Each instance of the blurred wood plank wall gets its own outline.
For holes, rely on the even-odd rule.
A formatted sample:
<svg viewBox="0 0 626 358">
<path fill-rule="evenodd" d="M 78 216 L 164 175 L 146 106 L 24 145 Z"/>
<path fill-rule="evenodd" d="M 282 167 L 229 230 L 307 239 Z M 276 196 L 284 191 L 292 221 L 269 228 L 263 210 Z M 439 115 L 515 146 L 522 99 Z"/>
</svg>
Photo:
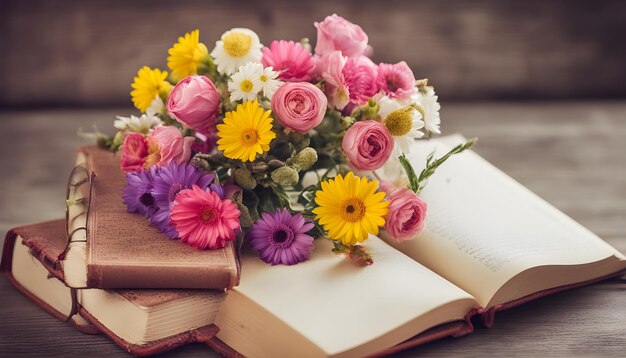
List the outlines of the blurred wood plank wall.
<svg viewBox="0 0 626 358">
<path fill-rule="evenodd" d="M 335 12 L 362 26 L 369 35 L 375 61 L 395 62 L 406 59 L 418 77 L 428 77 L 446 99 L 511 99 L 614 98 L 626 96 L 626 48 L 624 42 L 626 31 L 626 1 L 540 1 L 456 0 L 406 1 L 392 0 L 312 1 L 177 1 L 143 0 L 135 1 L 1 0 L 0 8 L 0 106 L 23 106 L 106 105 L 129 104 L 129 84 L 139 67 L 145 65 L 165 67 L 166 51 L 180 34 L 195 28 L 201 29 L 201 39 L 210 48 L 219 35 L 230 27 L 248 27 L 255 30 L 266 44 L 275 39 L 316 38 L 313 23 Z"/>
</svg>

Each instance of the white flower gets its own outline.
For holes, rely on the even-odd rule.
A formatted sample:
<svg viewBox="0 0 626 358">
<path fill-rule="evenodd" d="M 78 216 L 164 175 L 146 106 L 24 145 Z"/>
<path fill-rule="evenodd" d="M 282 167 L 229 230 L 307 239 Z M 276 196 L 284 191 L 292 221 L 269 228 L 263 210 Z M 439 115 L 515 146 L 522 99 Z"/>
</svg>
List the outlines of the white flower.
<svg viewBox="0 0 626 358">
<path fill-rule="evenodd" d="M 422 137 L 425 134 L 419 130 L 424 127 L 421 113 L 416 109 L 408 104 L 408 106 L 386 96 L 383 96 L 379 101 L 379 114 L 383 123 L 389 131 L 394 140 L 394 154 L 408 153 L 414 140 Z"/>
<path fill-rule="evenodd" d="M 152 117 L 156 115 L 161 115 L 165 114 L 166 110 L 165 104 L 159 95 L 156 95 L 154 99 L 146 110 L 146 112 L 145 112 L 148 117 Z"/>
<path fill-rule="evenodd" d="M 239 68 L 239 71 L 232 75 L 230 80 L 228 83 L 228 89 L 231 94 L 229 99 L 234 102 L 238 100 L 251 101 L 257 98 L 257 95 L 262 87 L 260 78 L 263 72 L 263 66 L 258 63 L 249 63 Z"/>
<path fill-rule="evenodd" d="M 121 131 L 137 132 L 138 133 L 147 134 L 154 128 L 163 124 L 163 123 L 159 117 L 154 115 L 143 114 L 139 117 L 132 115 L 129 117 L 116 116 L 117 120 L 114 121 L 114 127 Z"/>
<path fill-rule="evenodd" d="M 221 39 L 216 42 L 216 46 L 211 53 L 219 73 L 229 75 L 234 73 L 239 67 L 251 62 L 255 62 L 260 63 L 262 58 L 262 52 L 261 50 L 263 46 L 260 42 L 258 35 L 251 30 L 244 28 L 234 28 L 222 34 Z"/>
<path fill-rule="evenodd" d="M 276 79 L 278 76 L 278 72 L 274 71 L 272 67 L 267 67 L 263 69 L 263 70 L 259 78 L 261 84 L 263 95 L 269 99 L 271 99 L 274 93 L 283 83 L 282 81 Z"/>
<path fill-rule="evenodd" d="M 426 131 L 430 133 L 441 134 L 440 125 L 441 121 L 439 112 L 441 107 L 438 101 L 438 97 L 435 93 L 434 89 L 431 87 L 424 93 L 418 92 L 416 95 L 412 96 L 414 103 L 418 105 L 423 111 L 423 118 Z"/>
</svg>

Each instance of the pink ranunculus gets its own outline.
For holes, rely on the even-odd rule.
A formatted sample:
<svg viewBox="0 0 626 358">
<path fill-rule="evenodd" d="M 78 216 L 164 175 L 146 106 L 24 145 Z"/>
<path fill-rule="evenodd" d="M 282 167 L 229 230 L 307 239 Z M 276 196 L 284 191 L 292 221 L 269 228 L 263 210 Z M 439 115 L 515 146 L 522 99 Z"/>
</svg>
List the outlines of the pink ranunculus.
<svg viewBox="0 0 626 358">
<path fill-rule="evenodd" d="M 317 62 L 315 70 L 316 75 L 319 79 L 324 81 L 324 89 L 328 98 L 329 107 L 341 110 L 348 104 L 350 99 L 349 92 L 343 72 L 343 69 L 348 59 L 342 55 L 340 51 L 334 51 L 320 57 Z"/>
<path fill-rule="evenodd" d="M 155 129 L 147 139 L 149 156 L 146 161 L 146 165 L 150 166 L 154 165 L 161 166 L 169 164 L 172 162 L 179 164 L 189 161 L 191 154 L 191 147 L 195 139 L 189 136 L 183 136 L 181 132 L 178 128 L 170 126 L 163 126 Z"/>
<path fill-rule="evenodd" d="M 349 163 L 354 168 L 360 170 L 374 170 L 382 167 L 389 158 L 393 149 L 393 139 L 386 127 L 382 124 L 373 120 L 367 120 L 355 123 L 348 129 L 343 139 L 342 146 Z"/>
<path fill-rule="evenodd" d="M 409 67 L 406 62 L 402 61 L 398 63 L 394 64 L 379 63 L 378 68 L 378 83 L 379 89 L 383 91 L 389 98 L 404 100 L 408 99 L 413 95 L 417 93 L 417 89 L 415 85 L 416 80 L 412 71 Z"/>
<path fill-rule="evenodd" d="M 121 170 L 126 173 L 143 169 L 148 155 L 148 144 L 143 134 L 133 132 L 128 134 L 125 138 L 121 148 L 122 154 L 120 165 Z"/>
<path fill-rule="evenodd" d="M 323 92 L 313 84 L 305 82 L 289 82 L 280 87 L 273 95 L 271 103 L 272 110 L 281 124 L 286 127 L 303 134 L 320 124 L 324 117 L 327 106 L 327 99 Z"/>
<path fill-rule="evenodd" d="M 427 213 L 427 204 L 412 191 L 406 188 L 402 188 L 395 191 L 388 195 L 389 205 L 389 210 L 385 220 L 385 229 L 390 236 L 397 242 L 413 239 L 416 235 L 420 233 L 424 226 Z"/>
<path fill-rule="evenodd" d="M 220 97 L 218 92 L 215 86 L 210 79 L 204 76 L 188 76 L 179 82 L 172 90 L 168 97 L 167 104 L 167 110 L 169 115 L 185 126 L 192 129 L 205 132 L 209 131 L 215 124 L 219 109 Z"/>
<path fill-rule="evenodd" d="M 287 41 L 281 40 L 279 41 L 272 41 L 269 48 L 265 46 L 262 50 L 263 54 L 262 63 L 264 67 L 271 67 L 279 73 L 278 79 L 290 82 L 309 82 L 312 78 L 314 69 L 316 64 L 309 49 L 304 48 L 301 44 L 293 41 Z"/>
<path fill-rule="evenodd" d="M 348 88 L 350 101 L 358 105 L 363 105 L 378 92 L 379 88 L 377 83 L 378 69 L 376 65 L 368 58 L 364 56 L 355 57 L 349 58 L 342 70 L 345 81 Z"/>
<path fill-rule="evenodd" d="M 363 55 L 366 50 L 368 42 L 368 36 L 360 27 L 335 14 L 326 17 L 321 23 L 314 23 L 317 30 L 317 40 L 315 52 L 319 57 L 334 51 L 340 51 L 345 56 L 351 57 Z"/>
</svg>

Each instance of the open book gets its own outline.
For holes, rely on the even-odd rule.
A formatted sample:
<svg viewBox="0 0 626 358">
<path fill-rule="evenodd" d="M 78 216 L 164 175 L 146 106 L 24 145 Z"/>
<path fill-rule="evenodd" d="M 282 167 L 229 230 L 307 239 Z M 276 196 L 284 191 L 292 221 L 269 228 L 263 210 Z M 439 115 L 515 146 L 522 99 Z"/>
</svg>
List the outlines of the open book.
<svg viewBox="0 0 626 358">
<path fill-rule="evenodd" d="M 7 235 L 4 245 L 1 269 L 6 271 L 13 285 L 55 317 L 66 321 L 73 308 L 77 308 L 79 314 L 72 315 L 69 322 L 82 332 L 93 334 L 102 333 L 108 336 L 117 344 L 127 351 L 137 355 L 148 355 L 163 352 L 189 343 L 200 342 L 208 344 L 215 349 L 220 349 L 214 342 L 213 338 L 218 329 L 213 323 L 220 305 L 227 294 L 222 290 L 120 290 L 78 289 L 73 291 L 64 284 L 62 271 L 55 268 L 54 263 L 56 256 L 65 243 L 65 224 L 62 219 L 13 229 Z"/>
<path fill-rule="evenodd" d="M 358 356 L 387 353 L 448 335 L 458 336 L 472 332 L 471 316 L 477 315 L 488 327 L 492 323 L 495 312 L 550 293 L 618 275 L 626 268 L 625 257 L 592 233 L 488 163 L 474 152 L 467 151 L 448 160 L 432 177 L 421 195 L 429 205 L 426 227 L 416 239 L 400 243 L 372 237 L 365 243 L 374 255 L 375 264 L 368 267 L 355 267 L 349 261 L 330 252 L 330 242 L 316 240 L 316 252 L 309 261 L 293 266 L 269 266 L 249 252 L 243 256 L 240 285 L 230 292 L 215 322 L 220 328 L 218 338 L 245 356 Z M 416 169 L 424 166 L 426 156 L 435 149 L 439 156 L 464 140 L 460 135 L 417 143 L 409 159 Z"/>
</svg>

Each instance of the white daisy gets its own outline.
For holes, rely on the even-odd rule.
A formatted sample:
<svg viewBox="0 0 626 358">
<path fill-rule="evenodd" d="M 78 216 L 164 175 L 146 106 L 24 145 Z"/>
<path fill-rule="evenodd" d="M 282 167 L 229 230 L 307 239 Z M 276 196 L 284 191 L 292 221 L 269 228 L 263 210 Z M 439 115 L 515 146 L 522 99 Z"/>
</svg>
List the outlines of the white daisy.
<svg viewBox="0 0 626 358">
<path fill-rule="evenodd" d="M 228 89 L 230 93 L 230 100 L 234 102 L 238 100 L 251 101 L 255 100 L 259 92 L 262 88 L 261 80 L 260 79 L 263 73 L 263 66 L 258 63 L 249 63 L 239 68 L 239 71 L 232 75 L 230 80 L 228 83 Z"/>
<path fill-rule="evenodd" d="M 262 87 L 263 95 L 269 99 L 271 99 L 274 93 L 283 83 L 282 81 L 276 79 L 278 76 L 278 72 L 274 71 L 272 67 L 267 67 L 263 69 L 263 70 L 259 78 Z"/>
<path fill-rule="evenodd" d="M 432 87 L 427 88 L 425 94 L 420 91 L 412 97 L 414 103 L 418 105 L 422 110 L 424 125 L 427 132 L 431 133 L 440 134 L 440 125 L 441 121 L 439 112 L 441 107 L 438 101 L 438 97 Z"/>
<path fill-rule="evenodd" d="M 132 115 L 129 117 L 116 116 L 117 120 L 114 121 L 114 127 L 121 131 L 134 132 L 145 134 L 147 134 L 154 128 L 163 124 L 163 123 L 159 117 L 154 115 L 143 114 L 139 117 Z"/>
<path fill-rule="evenodd" d="M 216 42 L 216 46 L 211 53 L 219 73 L 229 75 L 235 72 L 239 67 L 251 62 L 255 62 L 260 63 L 262 58 L 262 52 L 261 50 L 263 46 L 260 42 L 258 35 L 251 30 L 244 28 L 234 28 L 222 34 L 221 39 Z"/>
<path fill-rule="evenodd" d="M 379 114 L 383 123 L 389 131 L 394 140 L 394 153 L 399 155 L 399 153 L 408 153 L 412 144 L 415 139 L 421 138 L 424 134 L 420 129 L 424 127 L 422 119 L 422 115 L 418 110 L 411 106 L 406 106 L 395 100 L 391 99 L 384 95 L 379 101 Z"/>
</svg>

